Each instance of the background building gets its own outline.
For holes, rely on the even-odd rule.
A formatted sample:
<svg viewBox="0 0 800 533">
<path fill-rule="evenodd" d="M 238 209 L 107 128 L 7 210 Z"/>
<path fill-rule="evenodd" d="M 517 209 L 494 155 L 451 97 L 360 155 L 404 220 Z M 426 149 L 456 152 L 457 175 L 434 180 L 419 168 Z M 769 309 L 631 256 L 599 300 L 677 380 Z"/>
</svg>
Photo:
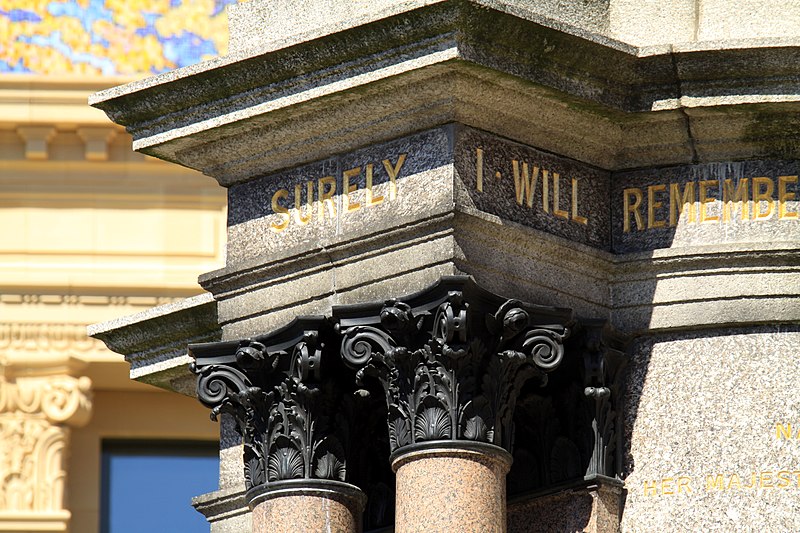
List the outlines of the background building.
<svg viewBox="0 0 800 533">
<path fill-rule="evenodd" d="M 103 495 L 102 490 L 117 486 L 108 468 L 145 467 L 161 456 L 212 456 L 215 463 L 218 431 L 198 402 L 129 380 L 129 364 L 86 334 L 86 325 L 137 312 L 200 292 L 196 275 L 224 264 L 225 194 L 215 182 L 199 173 L 134 153 L 128 134 L 86 103 L 89 93 L 225 53 L 227 41 L 226 1 L 2 0 L 0 4 L 0 531 L 69 531 L 92 533 L 99 531 L 101 506 L 120 512 L 115 497 L 139 498 L 128 477 L 128 492 Z M 189 531 L 190 527 L 153 529 L 139 516 L 133 531 Z M 185 502 L 174 508 L 196 515 L 203 530 L 203 518 Z M 148 461 L 131 458 L 138 453 L 153 455 Z M 105 522 L 103 531 L 118 531 Z M 146 492 L 159 490 L 157 481 Z"/>
</svg>

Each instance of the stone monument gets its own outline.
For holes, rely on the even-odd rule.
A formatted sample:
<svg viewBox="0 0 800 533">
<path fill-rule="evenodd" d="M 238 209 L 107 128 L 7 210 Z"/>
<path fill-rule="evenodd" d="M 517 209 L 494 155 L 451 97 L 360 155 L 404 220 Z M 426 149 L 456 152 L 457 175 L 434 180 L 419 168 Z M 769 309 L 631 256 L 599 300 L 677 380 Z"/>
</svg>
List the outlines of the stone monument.
<svg viewBox="0 0 800 533">
<path fill-rule="evenodd" d="M 214 531 L 538 531 L 797 530 L 800 526 L 800 399 L 793 385 L 800 376 L 800 260 L 798 222 L 798 30 L 800 6 L 742 1 L 738 12 L 719 2 L 588 2 L 463 0 L 354 2 L 253 1 L 230 8 L 230 55 L 99 93 L 90 101 L 133 134 L 135 150 L 205 172 L 229 191 L 227 266 L 199 278 L 210 296 L 96 329 L 96 335 L 130 358 L 139 378 L 198 397 L 221 425 L 221 490 L 194 500 Z M 734 12 L 760 16 L 759 25 Z"/>
</svg>

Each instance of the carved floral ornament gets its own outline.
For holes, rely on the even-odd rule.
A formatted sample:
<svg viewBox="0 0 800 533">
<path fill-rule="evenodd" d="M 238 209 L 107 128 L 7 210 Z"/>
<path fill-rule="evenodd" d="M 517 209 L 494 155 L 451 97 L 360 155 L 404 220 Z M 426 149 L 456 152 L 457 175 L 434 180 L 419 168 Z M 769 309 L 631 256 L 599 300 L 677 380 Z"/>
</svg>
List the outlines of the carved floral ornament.
<svg viewBox="0 0 800 533">
<path fill-rule="evenodd" d="M 570 310 L 533 305 L 497 296 L 480 288 L 467 276 L 450 276 L 418 294 L 378 303 L 334 307 L 331 317 L 302 317 L 272 334 L 246 340 L 190 345 L 190 353 L 195 359 L 192 369 L 198 376 L 198 399 L 212 410 L 212 420 L 222 413 L 232 415 L 244 444 L 245 477 L 248 488 L 270 482 L 296 478 L 314 478 L 346 481 L 352 429 L 359 419 L 357 401 L 380 387 L 385 395 L 389 442 L 392 453 L 414 443 L 447 440 L 475 441 L 494 444 L 510 450 L 513 443 L 513 418 L 515 403 L 523 385 L 531 380 L 542 387 L 564 358 L 564 342 L 575 323 Z M 597 384 L 603 381 L 593 377 L 586 383 Z"/>
</svg>

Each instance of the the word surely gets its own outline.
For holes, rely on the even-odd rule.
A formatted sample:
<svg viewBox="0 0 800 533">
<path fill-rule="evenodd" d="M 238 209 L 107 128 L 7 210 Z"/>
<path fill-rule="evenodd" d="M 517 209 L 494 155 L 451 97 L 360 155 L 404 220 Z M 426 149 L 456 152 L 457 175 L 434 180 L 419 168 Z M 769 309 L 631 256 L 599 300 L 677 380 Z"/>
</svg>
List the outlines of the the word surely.
<svg viewBox="0 0 800 533">
<path fill-rule="evenodd" d="M 299 183 L 294 186 L 293 194 L 287 189 L 279 189 L 272 195 L 271 208 L 276 217 L 270 224 L 271 231 L 280 232 L 284 230 L 293 222 L 299 226 L 307 225 L 315 219 L 322 222 L 327 218 L 334 219 L 341 213 L 351 213 L 360 209 L 373 207 L 395 199 L 397 195 L 397 180 L 408 154 L 400 153 L 393 164 L 390 159 L 382 159 L 382 165 L 388 177 L 388 198 L 375 192 L 375 166 L 371 163 L 345 170 L 338 176 L 327 176 Z M 358 183 L 363 174 L 365 178 L 365 187 L 359 190 Z"/>
<path fill-rule="evenodd" d="M 584 225 L 588 225 L 588 219 L 579 214 L 579 180 L 571 177 L 568 181 L 557 173 L 538 165 L 512 158 L 511 164 L 514 183 L 516 203 L 521 206 L 533 209 L 538 189 L 541 183 L 540 192 L 541 210 L 552 216 Z M 484 151 L 480 148 L 476 148 L 476 190 L 484 193 Z M 570 188 L 569 210 L 562 209 L 561 198 L 561 192 L 565 185 Z M 499 171 L 494 173 L 494 177 L 498 180 L 503 177 Z"/>
<path fill-rule="evenodd" d="M 797 175 L 772 177 L 767 177 L 715 180 L 690 181 L 682 185 L 678 183 L 663 183 L 641 188 L 632 187 L 623 190 L 623 232 L 630 232 L 634 226 L 637 231 L 643 231 L 676 226 L 682 216 L 689 224 L 716 223 L 729 223 L 735 220 L 737 212 L 739 221 L 762 221 L 775 217 L 779 219 L 798 219 L 798 211 L 790 209 L 790 202 L 797 199 L 797 193 L 790 188 L 798 183 Z"/>
</svg>

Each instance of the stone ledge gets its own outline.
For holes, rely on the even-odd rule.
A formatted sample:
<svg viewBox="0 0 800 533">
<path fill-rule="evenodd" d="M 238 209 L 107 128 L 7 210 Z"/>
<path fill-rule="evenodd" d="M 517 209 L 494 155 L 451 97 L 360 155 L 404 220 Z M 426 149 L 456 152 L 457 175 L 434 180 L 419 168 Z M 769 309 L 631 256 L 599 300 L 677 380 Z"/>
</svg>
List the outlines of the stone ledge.
<svg viewBox="0 0 800 533">
<path fill-rule="evenodd" d="M 112 351 L 123 354 L 131 366 L 130 375 L 132 379 L 191 396 L 195 395 L 195 377 L 189 372 L 188 365 L 191 360 L 186 351 L 187 344 L 194 342 L 210 342 L 219 340 L 221 334 L 217 320 L 216 301 L 207 293 L 169 304 L 155 307 L 143 312 L 87 327 L 89 336 L 102 340 Z"/>
</svg>

